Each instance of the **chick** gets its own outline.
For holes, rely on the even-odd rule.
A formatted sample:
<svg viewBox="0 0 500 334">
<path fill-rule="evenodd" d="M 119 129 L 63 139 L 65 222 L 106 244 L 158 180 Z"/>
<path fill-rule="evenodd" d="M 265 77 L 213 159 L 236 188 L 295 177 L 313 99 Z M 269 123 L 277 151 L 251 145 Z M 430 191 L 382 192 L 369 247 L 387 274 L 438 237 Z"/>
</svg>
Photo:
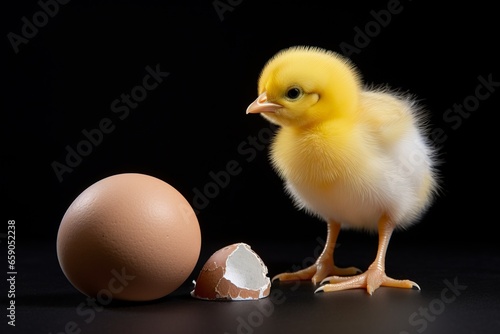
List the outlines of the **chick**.
<svg viewBox="0 0 500 334">
<path fill-rule="evenodd" d="M 438 189 L 435 151 L 425 137 L 425 122 L 416 103 L 411 98 L 385 88 L 377 89 L 363 86 L 358 72 L 349 60 L 334 52 L 314 47 L 297 46 L 283 50 L 270 59 L 263 69 L 258 82 L 258 98 L 247 107 L 247 114 L 260 113 L 269 121 L 280 126 L 270 148 L 272 166 L 284 181 L 286 190 L 298 208 L 322 219 L 327 222 L 327 240 L 322 253 L 312 266 L 293 273 L 281 273 L 272 280 L 312 280 L 313 284 L 322 283 L 316 291 L 334 291 L 364 287 L 370 295 L 381 286 L 421 289 L 414 281 L 389 278 L 385 272 L 385 256 L 392 233 L 396 228 L 406 228 L 417 221 L 429 206 Z M 345 228 L 379 232 L 378 250 L 375 259 L 364 273 L 354 267 L 342 268 L 335 266 L 333 253 L 339 232 Z"/>
</svg>

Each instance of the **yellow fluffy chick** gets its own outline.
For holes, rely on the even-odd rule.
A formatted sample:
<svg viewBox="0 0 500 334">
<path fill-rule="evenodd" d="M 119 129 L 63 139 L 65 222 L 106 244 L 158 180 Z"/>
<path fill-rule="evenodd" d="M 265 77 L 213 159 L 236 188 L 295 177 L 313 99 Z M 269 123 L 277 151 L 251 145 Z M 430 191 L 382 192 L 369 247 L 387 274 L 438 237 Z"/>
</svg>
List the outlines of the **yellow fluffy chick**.
<svg viewBox="0 0 500 334">
<path fill-rule="evenodd" d="M 285 183 L 286 189 L 298 207 L 325 220 L 328 227 L 327 243 L 314 265 L 294 273 L 283 273 L 272 278 L 282 280 L 312 280 L 313 284 L 322 283 L 316 291 L 334 291 L 364 287 L 370 295 L 381 286 L 421 289 L 416 283 L 408 280 L 396 280 L 385 275 L 385 257 L 391 235 L 396 228 L 405 228 L 415 222 L 427 209 L 437 189 L 434 151 L 424 136 L 424 124 L 418 108 L 412 99 L 386 89 L 367 88 L 362 85 L 359 74 L 349 60 L 336 53 L 313 47 L 293 47 L 281 51 L 268 61 L 261 73 L 258 83 L 258 97 L 247 109 L 247 113 L 260 113 L 269 121 L 280 126 L 271 146 L 272 165 Z M 334 266 L 333 253 L 340 229 L 349 228 L 378 231 L 379 237 L 378 251 L 374 261 L 364 273 L 353 267 L 341 268 Z"/>
</svg>

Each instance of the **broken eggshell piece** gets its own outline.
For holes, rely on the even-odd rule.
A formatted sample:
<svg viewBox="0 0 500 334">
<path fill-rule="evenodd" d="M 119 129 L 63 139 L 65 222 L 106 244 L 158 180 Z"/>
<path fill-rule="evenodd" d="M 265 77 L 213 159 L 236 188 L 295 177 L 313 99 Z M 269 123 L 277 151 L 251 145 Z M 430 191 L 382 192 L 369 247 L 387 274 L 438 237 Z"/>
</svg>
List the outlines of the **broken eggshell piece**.
<svg viewBox="0 0 500 334">
<path fill-rule="evenodd" d="M 202 268 L 198 277 L 197 281 L 193 282 L 195 287 L 191 294 L 193 297 L 207 300 L 254 300 L 267 297 L 270 292 L 271 282 L 267 275 L 268 271 L 266 266 L 257 254 L 252 250 L 250 246 L 244 243 L 238 243 L 224 247 L 217 251 L 210 257 Z"/>
</svg>

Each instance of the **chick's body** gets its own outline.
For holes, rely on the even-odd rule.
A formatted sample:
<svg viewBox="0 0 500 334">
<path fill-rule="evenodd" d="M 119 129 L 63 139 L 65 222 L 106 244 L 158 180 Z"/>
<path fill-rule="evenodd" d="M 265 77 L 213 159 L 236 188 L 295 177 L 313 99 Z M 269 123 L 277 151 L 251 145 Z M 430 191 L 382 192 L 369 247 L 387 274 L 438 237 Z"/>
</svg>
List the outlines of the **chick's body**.
<svg viewBox="0 0 500 334">
<path fill-rule="evenodd" d="M 395 224 L 403 226 L 413 223 L 428 202 L 434 185 L 429 150 L 417 128 L 410 101 L 400 99 L 384 92 L 363 92 L 359 95 L 361 100 L 357 115 L 350 120 L 333 120 L 304 129 L 284 127 L 279 131 L 272 146 L 272 161 L 277 171 L 285 181 L 287 189 L 298 206 L 326 220 L 335 220 L 348 227 L 376 230 L 378 221 L 383 213 L 387 212 Z"/>
<path fill-rule="evenodd" d="M 325 220 L 328 225 L 327 245 L 315 265 L 295 273 L 287 273 L 276 276 L 279 280 L 298 279 L 312 279 L 315 283 L 330 275 L 326 280 L 330 283 L 317 290 L 332 291 L 365 286 L 370 294 L 381 285 L 404 287 L 418 286 L 409 280 L 399 281 L 385 276 L 385 253 L 393 230 L 398 227 L 405 227 L 415 222 L 429 205 L 437 187 L 433 150 L 424 138 L 423 123 L 415 103 L 409 98 L 385 89 L 370 89 L 362 87 L 358 74 L 349 61 L 332 52 L 316 48 L 295 47 L 280 52 L 265 65 L 259 80 L 259 98 L 247 108 L 247 113 L 261 113 L 268 120 L 281 126 L 272 144 L 271 154 L 272 164 L 285 183 L 287 189 L 297 206 Z M 355 268 L 337 268 L 333 263 L 333 250 L 340 227 L 378 230 L 380 237 L 377 258 L 367 272 L 349 279 L 339 276 L 357 273 Z"/>
</svg>

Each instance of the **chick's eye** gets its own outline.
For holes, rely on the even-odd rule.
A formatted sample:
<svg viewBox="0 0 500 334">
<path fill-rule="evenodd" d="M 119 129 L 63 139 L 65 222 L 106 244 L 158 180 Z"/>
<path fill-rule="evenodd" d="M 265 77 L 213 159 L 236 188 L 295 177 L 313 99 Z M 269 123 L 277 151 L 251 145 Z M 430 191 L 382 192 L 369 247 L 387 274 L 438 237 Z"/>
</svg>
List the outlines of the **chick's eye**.
<svg viewBox="0 0 500 334">
<path fill-rule="evenodd" d="M 300 88 L 295 87 L 291 87 L 293 88 L 288 89 L 286 93 L 286 97 L 289 99 L 294 100 L 301 96 L 302 92 Z"/>
</svg>

